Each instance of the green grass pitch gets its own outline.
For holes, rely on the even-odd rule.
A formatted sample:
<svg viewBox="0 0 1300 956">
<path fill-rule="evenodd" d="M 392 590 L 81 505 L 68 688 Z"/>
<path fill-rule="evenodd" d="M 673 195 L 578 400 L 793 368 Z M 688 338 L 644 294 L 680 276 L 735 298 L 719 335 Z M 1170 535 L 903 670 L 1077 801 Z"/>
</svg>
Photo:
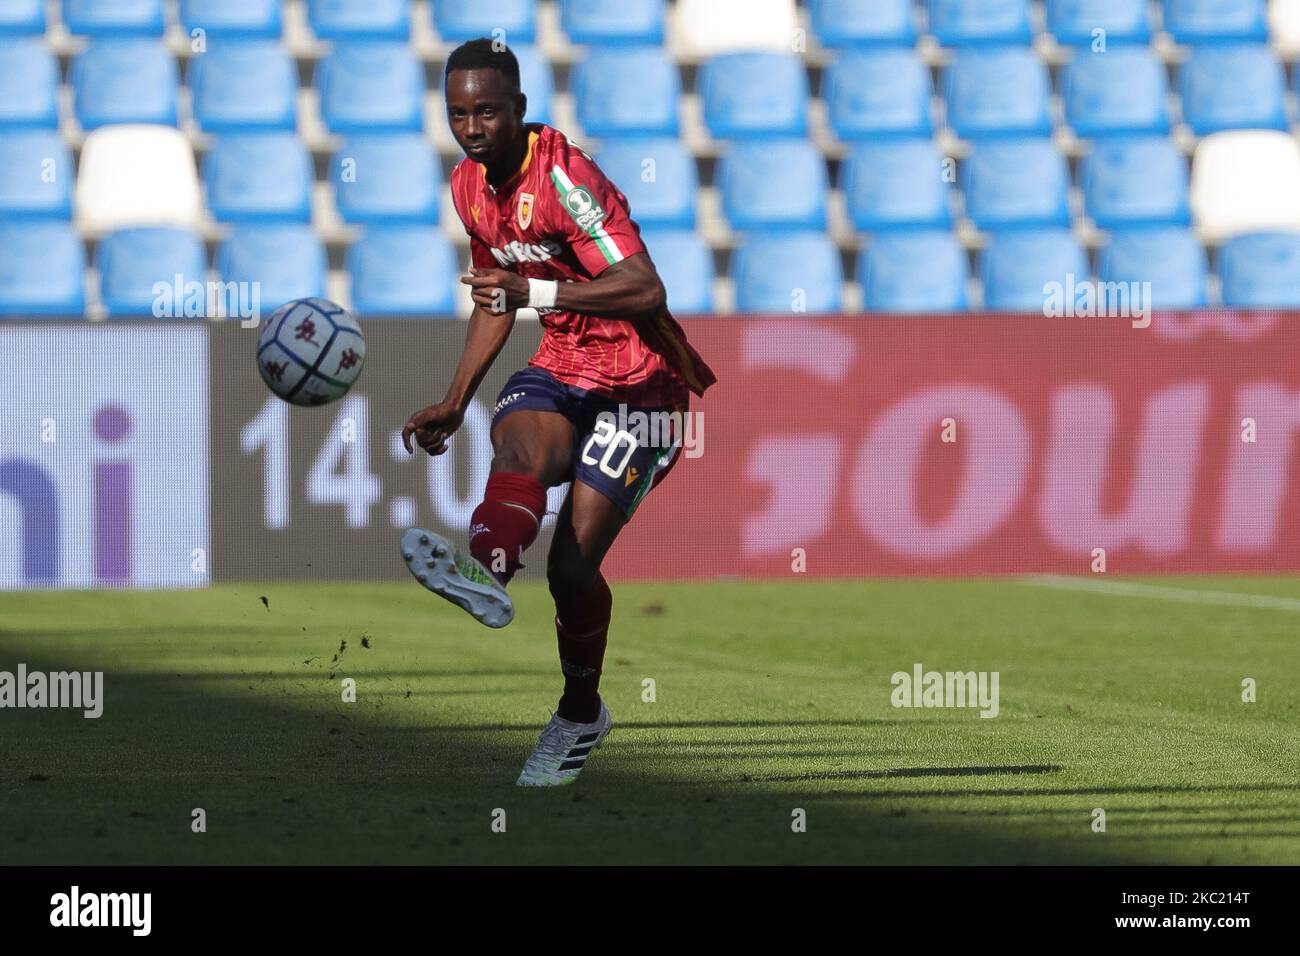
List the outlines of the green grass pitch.
<svg viewBox="0 0 1300 956">
<path fill-rule="evenodd" d="M 550 598 L 538 582 L 516 583 L 517 619 L 507 630 L 491 631 L 411 584 L 228 585 L 187 593 L 12 593 L 0 596 L 0 670 L 103 670 L 106 705 L 98 721 L 67 710 L 0 710 L 0 864 L 450 863 L 833 863 L 936 864 L 1295 863 L 1300 861 L 1298 579 L 1287 577 L 1184 578 L 1145 580 L 1159 588 L 1281 596 L 1292 600 L 1259 607 L 1060 590 L 1013 580 L 818 581 L 618 584 L 603 690 L 616 726 L 574 787 L 531 792 L 512 785 L 560 690 Z M 893 708 L 889 676 L 919 663 L 927 669 L 1000 673 L 1000 714 L 984 720 L 973 710 Z M 206 810 L 207 832 L 191 832 L 192 808 Z M 1257 702 L 1242 702 L 1242 679 L 1258 681 Z M 342 701 L 343 678 L 357 681 L 357 702 Z M 1106 832 L 1092 829 L 1096 807 L 1106 810 Z M 794 810 L 806 811 L 806 832 L 793 832 Z M 655 681 L 655 702 L 642 701 L 646 678 Z M 505 833 L 491 827 L 497 809 L 505 811 Z"/>
</svg>

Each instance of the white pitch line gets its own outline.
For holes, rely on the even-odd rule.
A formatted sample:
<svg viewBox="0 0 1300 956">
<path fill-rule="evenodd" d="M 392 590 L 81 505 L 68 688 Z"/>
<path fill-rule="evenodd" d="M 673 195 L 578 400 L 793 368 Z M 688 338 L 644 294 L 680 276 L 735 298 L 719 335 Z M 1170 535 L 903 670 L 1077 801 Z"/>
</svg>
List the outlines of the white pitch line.
<svg viewBox="0 0 1300 956">
<path fill-rule="evenodd" d="M 1205 605 L 1234 606 L 1300 613 L 1300 599 L 1278 596 L 1175 588 L 1123 581 L 1103 581 L 1059 575 L 1033 575 L 1022 579 L 1022 583 L 1035 586 L 1080 591 L 1086 591 L 1117 596 L 1153 599 Z"/>
</svg>

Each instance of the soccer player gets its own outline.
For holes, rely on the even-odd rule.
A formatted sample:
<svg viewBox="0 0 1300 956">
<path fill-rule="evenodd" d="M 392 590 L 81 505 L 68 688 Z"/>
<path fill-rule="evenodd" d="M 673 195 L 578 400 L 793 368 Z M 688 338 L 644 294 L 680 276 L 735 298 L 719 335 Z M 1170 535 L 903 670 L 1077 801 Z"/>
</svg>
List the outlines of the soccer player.
<svg viewBox="0 0 1300 956">
<path fill-rule="evenodd" d="M 559 514 L 547 563 L 564 687 L 557 709 L 516 783 L 524 787 L 571 784 L 612 725 L 598 689 L 612 608 L 611 590 L 600 572 L 602 559 L 641 501 L 677 461 L 682 437 L 653 427 L 623 428 L 620 421 L 679 421 L 689 408 L 689 392 L 701 395 L 716 379 L 667 310 L 665 291 L 623 196 L 585 152 L 551 126 L 525 122 L 526 98 L 521 92 L 517 59 L 509 50 L 479 38 L 456 48 L 447 60 L 444 87 L 449 125 L 466 156 L 450 177 L 454 204 L 470 238 L 472 269 L 461 281 L 472 287 L 473 308 L 460 361 L 443 401 L 412 414 L 402 433 L 408 453 L 413 439 L 431 456 L 443 453 L 476 390 L 510 334 L 518 309 L 536 309 L 544 331 L 540 347 L 526 368 L 513 374 L 497 398 L 491 431 L 494 454 L 483 501 L 472 514 L 468 554 L 432 532 L 412 528 L 402 539 L 403 558 L 421 583 L 491 627 L 506 626 L 515 612 L 506 588 L 541 526 L 548 487 L 573 482 Z"/>
</svg>

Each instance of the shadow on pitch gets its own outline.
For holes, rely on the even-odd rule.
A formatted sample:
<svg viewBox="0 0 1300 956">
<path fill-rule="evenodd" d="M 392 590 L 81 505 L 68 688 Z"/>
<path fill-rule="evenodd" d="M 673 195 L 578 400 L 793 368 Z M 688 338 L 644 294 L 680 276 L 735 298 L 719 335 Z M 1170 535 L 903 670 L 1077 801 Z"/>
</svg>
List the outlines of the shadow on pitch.
<svg viewBox="0 0 1300 956">
<path fill-rule="evenodd" d="M 809 792 L 802 785 L 843 775 L 835 772 L 771 780 L 778 786 L 753 788 L 730 777 L 754 755 L 717 750 L 714 770 L 693 761 L 687 781 L 648 768 L 676 766 L 674 730 L 697 729 L 829 728 L 842 730 L 846 746 L 871 741 L 851 731 L 900 721 L 817 719 L 657 721 L 619 725 L 606 751 L 574 790 L 520 792 L 512 783 L 543 722 L 458 721 L 456 711 L 435 697 L 406 701 L 400 688 L 387 691 L 380 706 L 341 704 L 337 682 L 324 681 L 287 700 L 278 681 L 224 680 L 205 685 L 191 674 L 171 674 L 191 648 L 194 629 L 116 628 L 65 632 L 79 640 L 75 652 L 49 639 L 51 632 L 9 638 L 3 651 L 32 670 L 104 669 L 105 716 L 92 722 L 70 712 L 15 711 L 0 772 L 8 825 L 0 833 L 0 855 L 21 863 L 101 864 L 506 863 L 1149 863 L 1153 852 L 1070 838 L 1067 826 L 1016 834 L 978 819 L 899 817 L 879 798 L 968 797 L 962 790 Z M 171 634 L 178 662 L 155 674 L 114 667 L 113 637 L 154 632 Z M 1059 767 L 906 768 L 861 773 L 849 779 L 1051 773 Z M 1167 794 L 1203 788 L 1119 787 L 1088 790 L 984 790 L 974 794 L 1035 797 L 1102 793 Z M 667 731 L 656 761 L 641 747 L 618 751 L 620 735 Z M 791 807 L 809 807 L 811 825 L 806 835 L 791 832 Z M 200 837 L 190 831 L 190 813 L 198 806 L 208 813 L 209 831 Z M 509 839 L 489 828 L 494 808 L 509 809 Z M 247 636 L 247 627 L 223 631 Z"/>
<path fill-rule="evenodd" d="M 1244 812 L 1239 804 L 1210 804 L 1163 806 L 1116 807 L 1107 811 L 1111 818 L 1145 817 L 1151 819 L 1143 821 L 1143 825 L 1176 825 L 1197 823 L 1268 822 L 1300 822 L 1300 814 L 1268 815 L 1280 811 L 1300 810 L 1294 802 L 1256 803 L 1244 811 L 1248 816 L 1213 817 L 1214 813 Z M 1015 808 L 999 807 L 980 812 L 987 816 L 1014 817 L 1049 816 L 1072 816 L 1080 812 L 1079 806 L 1057 807 L 1025 807 Z M 925 811 L 937 815 L 971 813 L 968 809 L 955 810 L 937 807 Z M 1167 814 L 1187 814 L 1180 817 L 1171 817 Z"/>
<path fill-rule="evenodd" d="M 1300 830 L 1223 830 L 1219 832 L 1201 832 L 1155 833 L 1148 831 L 1136 831 L 1124 832 L 1113 827 L 1106 832 L 1109 839 L 1126 839 L 1134 842 L 1151 840 L 1156 841 L 1185 841 L 1193 838 L 1223 840 L 1277 838 L 1300 839 Z"/>
<path fill-rule="evenodd" d="M 616 732 L 621 736 L 643 730 L 666 730 L 724 728 L 747 729 L 753 728 L 834 727 L 848 728 L 896 725 L 906 721 L 883 719 L 862 720 L 780 721 L 734 721 L 626 722 L 619 719 L 619 714 L 614 713 Z M 507 730 L 537 730 L 536 724 L 502 723 L 440 724 L 441 729 L 465 732 L 483 732 Z M 789 740 L 756 741 L 755 745 L 797 745 L 808 738 L 796 738 Z M 718 742 L 724 746 L 737 746 L 746 743 L 737 741 Z M 690 740 L 692 746 L 702 745 L 709 742 Z M 551 671 L 546 671 L 546 677 L 552 677 Z"/>
<path fill-rule="evenodd" d="M 755 782 L 796 782 L 826 779 L 879 779 L 903 777 L 984 776 L 1033 774 L 1047 774 L 1061 771 L 1063 767 L 1056 765 L 1010 765 L 1006 766 L 928 767 L 854 771 L 854 770 L 814 772 L 793 775 L 748 777 Z"/>
<path fill-rule="evenodd" d="M 1150 795 L 1170 795 L 1182 793 L 1190 795 L 1219 792 L 1254 793 L 1275 791 L 1300 793 L 1300 784 L 1281 784 L 1261 783 L 1253 784 L 1190 786 L 1167 786 L 1147 785 L 1087 788 L 1014 788 L 983 790 L 875 790 L 853 795 L 863 799 L 934 798 L 949 797 L 1027 797 L 1038 798 L 1046 796 L 1098 796 L 1131 794 Z"/>
</svg>

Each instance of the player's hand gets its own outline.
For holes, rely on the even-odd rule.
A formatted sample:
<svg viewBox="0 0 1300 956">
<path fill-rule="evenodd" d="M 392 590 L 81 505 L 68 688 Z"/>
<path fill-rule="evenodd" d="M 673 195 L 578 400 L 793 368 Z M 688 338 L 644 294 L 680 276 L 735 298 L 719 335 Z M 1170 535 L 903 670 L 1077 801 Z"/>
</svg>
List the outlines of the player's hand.
<svg viewBox="0 0 1300 956">
<path fill-rule="evenodd" d="M 403 428 L 402 433 L 403 444 L 408 454 L 413 452 L 411 437 L 431 456 L 441 454 L 446 451 L 448 440 L 463 422 L 463 411 L 453 403 L 445 401 L 425 408 L 413 414 Z"/>
<path fill-rule="evenodd" d="M 472 298 L 475 304 L 490 312 L 503 313 L 528 306 L 529 286 L 527 278 L 511 271 L 497 268 L 471 268 L 469 275 L 461 276 L 460 281 L 472 287 Z"/>
</svg>

